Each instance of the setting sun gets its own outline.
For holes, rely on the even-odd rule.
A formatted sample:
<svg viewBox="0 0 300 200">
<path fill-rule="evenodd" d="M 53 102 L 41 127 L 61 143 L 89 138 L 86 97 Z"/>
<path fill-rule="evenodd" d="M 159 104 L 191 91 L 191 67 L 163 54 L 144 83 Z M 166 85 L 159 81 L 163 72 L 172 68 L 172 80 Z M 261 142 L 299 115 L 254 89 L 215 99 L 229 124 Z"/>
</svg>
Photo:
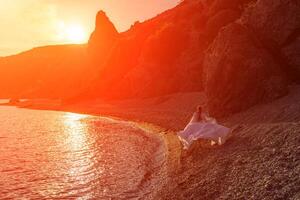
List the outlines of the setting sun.
<svg viewBox="0 0 300 200">
<path fill-rule="evenodd" d="M 69 27 L 68 28 L 66 31 L 66 36 L 69 41 L 76 43 L 81 43 L 85 42 L 87 37 L 87 33 L 85 33 L 84 28 L 79 25 L 73 25 Z"/>
<path fill-rule="evenodd" d="M 60 40 L 67 42 L 75 43 L 78 44 L 87 42 L 88 36 L 89 35 L 82 25 L 78 24 L 72 24 L 66 25 L 65 23 L 61 22 L 58 26 L 58 36 Z"/>
</svg>

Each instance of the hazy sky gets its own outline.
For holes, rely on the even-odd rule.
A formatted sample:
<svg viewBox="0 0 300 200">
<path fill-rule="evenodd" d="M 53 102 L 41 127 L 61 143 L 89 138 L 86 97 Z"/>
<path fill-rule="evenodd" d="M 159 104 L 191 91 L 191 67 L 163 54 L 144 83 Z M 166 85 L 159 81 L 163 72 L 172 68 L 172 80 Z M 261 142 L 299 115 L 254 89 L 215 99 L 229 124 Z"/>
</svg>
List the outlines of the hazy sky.
<svg viewBox="0 0 300 200">
<path fill-rule="evenodd" d="M 138 20 L 142 21 L 152 17 L 165 10 L 175 6 L 180 0 L 0 0 L 0 56 L 4 56 L 17 53 L 37 46 L 68 43 L 81 43 L 86 40 L 94 28 L 96 12 L 100 10 L 104 10 L 116 26 L 119 31 L 127 30 L 133 22 Z"/>
</svg>

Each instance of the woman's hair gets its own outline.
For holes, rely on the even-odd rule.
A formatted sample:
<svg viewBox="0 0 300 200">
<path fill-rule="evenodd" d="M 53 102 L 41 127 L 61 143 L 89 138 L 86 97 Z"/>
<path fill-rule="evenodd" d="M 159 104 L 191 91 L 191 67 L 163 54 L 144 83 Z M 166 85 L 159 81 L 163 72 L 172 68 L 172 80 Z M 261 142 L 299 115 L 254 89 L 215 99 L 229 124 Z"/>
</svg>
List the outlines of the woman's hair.
<svg viewBox="0 0 300 200">
<path fill-rule="evenodd" d="M 197 111 L 201 113 L 202 113 L 202 106 L 197 106 Z"/>
</svg>

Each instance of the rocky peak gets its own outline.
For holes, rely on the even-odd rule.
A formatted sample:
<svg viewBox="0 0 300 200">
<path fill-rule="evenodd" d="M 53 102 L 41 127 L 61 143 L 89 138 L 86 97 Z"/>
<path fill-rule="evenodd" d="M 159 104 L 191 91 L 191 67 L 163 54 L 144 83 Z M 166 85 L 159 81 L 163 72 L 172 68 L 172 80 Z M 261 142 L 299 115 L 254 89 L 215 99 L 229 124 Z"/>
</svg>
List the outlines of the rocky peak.
<svg viewBox="0 0 300 200">
<path fill-rule="evenodd" d="M 104 11 L 99 11 L 97 14 L 96 18 L 95 29 L 96 32 L 100 32 L 111 33 L 113 35 L 117 35 L 118 33 L 114 25 L 110 20 Z"/>
<path fill-rule="evenodd" d="M 94 61 L 98 64 L 100 63 L 98 62 L 104 62 L 106 57 L 108 56 L 111 49 L 115 43 L 119 35 L 119 34 L 113 23 L 109 19 L 104 11 L 99 11 L 96 17 L 96 21 L 95 28 L 94 32 L 91 35 L 88 46 L 89 53 Z"/>
</svg>

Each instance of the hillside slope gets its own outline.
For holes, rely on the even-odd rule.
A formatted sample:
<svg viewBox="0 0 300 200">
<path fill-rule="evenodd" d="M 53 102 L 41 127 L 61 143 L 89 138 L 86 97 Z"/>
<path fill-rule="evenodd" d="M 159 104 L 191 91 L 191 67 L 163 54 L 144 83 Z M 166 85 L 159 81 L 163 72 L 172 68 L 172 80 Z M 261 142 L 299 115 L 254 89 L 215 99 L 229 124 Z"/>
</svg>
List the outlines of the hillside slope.
<svg viewBox="0 0 300 200">
<path fill-rule="evenodd" d="M 1 76 L 0 83 L 0 98 L 8 98 L 12 97 L 19 98 L 59 98 L 76 95 L 77 89 L 84 88 L 83 84 L 90 69 L 86 65 L 86 49 L 85 45 L 61 45 L 59 46 L 55 46 L 39 47 L 20 54 L 7 57 L 0 58 L 0 72 Z"/>
</svg>

